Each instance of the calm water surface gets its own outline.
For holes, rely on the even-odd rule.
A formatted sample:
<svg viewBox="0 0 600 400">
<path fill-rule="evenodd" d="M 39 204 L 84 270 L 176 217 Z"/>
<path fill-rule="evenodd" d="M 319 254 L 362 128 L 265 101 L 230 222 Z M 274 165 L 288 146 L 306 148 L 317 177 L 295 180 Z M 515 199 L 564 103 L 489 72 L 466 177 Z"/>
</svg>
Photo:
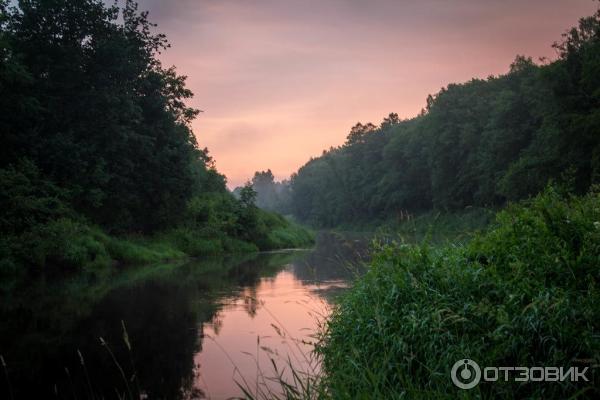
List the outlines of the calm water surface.
<svg viewBox="0 0 600 400">
<path fill-rule="evenodd" d="M 33 285 L 2 287 L 0 352 L 6 364 L 0 382 L 0 398 L 28 399 L 35 398 L 84 399 L 137 398 L 138 393 L 149 399 L 181 399 L 201 398 L 224 399 L 243 395 L 236 382 L 253 391 L 277 390 L 269 378 L 275 376 L 272 359 L 282 371 L 291 362 L 296 369 L 309 372 L 319 370 L 311 355 L 313 336 L 320 322 L 328 315 L 332 299 L 347 286 L 366 257 L 366 241 L 329 234 L 320 234 L 315 249 L 285 251 L 238 257 L 213 258 L 184 263 L 140 267 L 110 274 L 92 274 L 76 278 L 60 278 L 37 277 Z"/>
</svg>

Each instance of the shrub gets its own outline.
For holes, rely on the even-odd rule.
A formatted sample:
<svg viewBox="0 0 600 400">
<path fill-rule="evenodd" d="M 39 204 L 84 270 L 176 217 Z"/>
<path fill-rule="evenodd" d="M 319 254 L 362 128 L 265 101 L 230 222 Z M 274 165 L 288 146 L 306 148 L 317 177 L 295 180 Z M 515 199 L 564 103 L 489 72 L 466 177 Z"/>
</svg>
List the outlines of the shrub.
<svg viewBox="0 0 600 400">
<path fill-rule="evenodd" d="M 107 250 L 113 259 L 126 264 L 134 264 L 153 263 L 168 260 L 179 259 L 185 257 L 185 254 L 166 241 L 156 240 L 147 240 L 142 238 L 132 237 L 123 237 L 117 238 L 104 235 Z"/>
<path fill-rule="evenodd" d="M 42 267 L 49 265 L 58 266 L 64 269 L 74 269 L 86 266 L 107 266 L 110 262 L 110 258 L 104 244 L 89 226 L 67 218 L 61 218 L 36 227 L 18 237 L 19 243 L 15 245 L 15 252 L 19 259 L 25 260 L 27 264 Z"/>
<path fill-rule="evenodd" d="M 17 235 L 49 221 L 64 217 L 71 217 L 75 214 L 67 205 L 66 199 L 67 195 L 65 191 L 60 189 L 51 182 L 41 178 L 37 166 L 26 160 L 22 160 L 17 167 L 11 166 L 0 170 L 0 210 L 0 231 L 4 235 Z"/>
<path fill-rule="evenodd" d="M 110 236 L 97 227 L 91 225 L 71 208 L 68 193 L 42 177 L 34 164 L 23 160 L 19 165 L 0 169 L 0 233 L 0 276 L 13 278 L 30 270 L 52 269 L 73 270 L 89 268 L 105 267 L 114 262 L 129 264 L 150 263 L 190 256 L 199 256 L 223 253 L 244 253 L 270 249 L 306 245 L 312 242 L 310 234 L 302 228 L 289 222 L 279 215 L 260 210 L 251 203 L 245 204 L 237 200 L 229 192 L 207 192 L 191 198 L 187 205 L 185 223 L 169 231 L 156 234 L 152 237 L 142 237 L 131 234 L 121 237 Z"/>
<path fill-rule="evenodd" d="M 450 369 L 457 360 L 468 357 L 485 366 L 576 366 L 579 359 L 599 359 L 600 299 L 598 284 L 600 274 L 600 194 L 593 193 L 581 198 L 562 196 L 551 188 L 531 201 L 511 206 L 498 214 L 496 223 L 487 233 L 478 235 L 468 245 L 431 248 L 426 244 L 414 246 L 397 243 L 380 247 L 369 270 L 342 299 L 332 316 L 318 349 L 322 354 L 326 391 L 336 398 L 395 398 L 403 397 L 450 398 L 470 396 L 485 398 L 565 398 L 575 394 L 598 395 L 598 377 L 579 384 L 569 382 L 533 383 L 511 382 L 504 384 L 483 382 L 469 392 L 456 388 L 450 380 Z"/>
<path fill-rule="evenodd" d="M 87 266 L 91 267 L 106 266 L 111 262 L 98 231 L 91 228 L 82 221 L 69 206 L 66 192 L 41 177 L 35 165 L 24 159 L 18 165 L 0 169 L 0 208 L 3 212 L 0 216 L 0 230 L 2 234 L 0 241 L 0 269 L 8 275 L 17 273 L 17 266 L 27 266 L 42 267 L 53 265 L 65 269 L 75 269 Z"/>
<path fill-rule="evenodd" d="M 200 231 L 187 228 L 178 228 L 168 233 L 165 239 L 169 242 L 173 244 L 176 248 L 185 253 L 192 256 L 198 256 L 210 254 L 215 254 L 223 252 L 223 246 L 219 238 L 217 237 L 208 238 Z"/>
</svg>

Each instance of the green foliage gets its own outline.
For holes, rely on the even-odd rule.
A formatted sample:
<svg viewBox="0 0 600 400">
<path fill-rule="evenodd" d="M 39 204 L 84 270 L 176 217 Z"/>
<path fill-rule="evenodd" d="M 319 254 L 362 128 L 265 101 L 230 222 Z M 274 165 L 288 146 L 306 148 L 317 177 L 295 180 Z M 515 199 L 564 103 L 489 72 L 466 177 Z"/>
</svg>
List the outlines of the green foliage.
<svg viewBox="0 0 600 400">
<path fill-rule="evenodd" d="M 174 244 L 175 247 L 192 256 L 197 256 L 209 254 L 221 254 L 224 250 L 223 245 L 220 240 L 215 238 L 211 239 L 204 237 L 200 232 L 184 228 L 177 228 L 167 234 L 167 241 Z"/>
<path fill-rule="evenodd" d="M 191 122 L 199 111 L 185 105 L 192 93 L 185 85 L 186 77 L 178 75 L 174 68 L 164 68 L 156 56 L 169 46 L 164 35 L 155 32 L 146 12 L 139 12 L 136 2 L 127 0 L 123 7 L 106 5 L 101 0 L 71 1 L 20 1 L 14 6 L 0 0 L 0 128 L 3 140 L 0 152 L 0 273 L 14 276 L 22 267 L 37 269 L 53 267 L 71 269 L 109 265 L 114 261 L 125 263 L 157 262 L 161 260 L 226 252 L 246 252 L 299 244 L 303 231 L 283 220 L 274 225 L 264 221 L 267 217 L 254 206 L 255 192 L 249 186 L 239 202 L 226 189 L 224 176 L 217 171 L 207 149 L 200 149 L 191 130 Z M 269 241 L 270 229 L 279 229 L 276 240 Z M 286 237 L 286 228 L 294 233 Z"/>
<path fill-rule="evenodd" d="M 133 263 L 158 261 L 170 258 L 181 258 L 183 254 L 172 249 L 168 251 L 145 247 L 126 240 L 108 236 L 99 228 L 91 226 L 69 206 L 69 193 L 41 177 L 39 171 L 31 161 L 21 161 L 17 167 L 11 166 L 5 169 L 0 169 L 0 207 L 2 211 L 0 218 L 0 229 L 3 233 L 0 239 L 0 273 L 13 276 L 24 266 L 38 270 L 49 267 L 67 270 L 79 270 L 85 267 L 93 269 L 109 266 L 114 261 Z"/>
<path fill-rule="evenodd" d="M 202 256 L 226 253 L 244 253 L 262 250 L 307 246 L 314 242 L 313 235 L 303 228 L 286 220 L 278 215 L 255 209 L 255 229 L 251 232 L 247 231 L 235 211 L 243 212 L 242 206 L 229 194 L 224 193 L 190 201 L 187 213 L 191 220 L 188 224 L 151 236 L 130 235 L 122 236 L 111 236 L 79 219 L 74 219 L 61 215 L 70 212 L 51 213 L 47 210 L 56 211 L 56 207 L 47 208 L 48 204 L 55 205 L 55 198 L 16 196 L 7 198 L 20 200 L 18 207 L 6 208 L 6 217 L 2 222 L 12 226 L 23 227 L 23 223 L 15 224 L 15 220 L 21 221 L 21 215 L 29 215 L 29 225 L 17 233 L 7 234 L 0 239 L 0 276 L 14 277 L 23 266 L 35 269 L 59 268 L 65 270 L 95 269 L 108 266 L 115 262 L 126 264 L 152 263 L 194 256 Z M 0 170 L 0 177 L 23 178 L 22 174 Z M 10 180 L 12 190 L 19 187 Z M 22 214 L 23 209 L 29 213 Z"/>
<path fill-rule="evenodd" d="M 307 244 L 314 243 L 315 239 L 313 233 L 298 225 L 285 219 L 285 218 L 278 214 L 260 210 L 259 215 L 259 230 L 261 239 L 258 243 L 259 248 L 264 249 L 274 249 L 295 248 L 306 247 Z"/>
<path fill-rule="evenodd" d="M 48 265 L 59 266 L 64 269 L 72 269 L 84 267 L 107 266 L 110 262 L 110 258 L 98 231 L 95 231 L 86 225 L 69 219 L 59 219 L 46 224 L 40 225 L 20 237 L 23 245 L 17 250 L 19 258 L 25 260 L 26 263 L 41 267 Z"/>
<path fill-rule="evenodd" d="M 186 258 L 187 254 L 180 250 L 170 242 L 156 239 L 150 239 L 131 237 L 111 237 L 103 234 L 103 241 L 108 252 L 113 260 L 125 264 L 139 264 L 154 263 Z"/>
<path fill-rule="evenodd" d="M 0 231 L 7 235 L 19 234 L 30 229 L 36 225 L 45 223 L 51 220 L 63 217 L 73 216 L 73 213 L 66 204 L 66 192 L 50 182 L 41 178 L 38 170 L 34 164 L 28 161 L 22 161 L 17 167 L 11 166 L 6 169 L 0 169 L 0 207 L 3 211 L 0 217 Z"/>
<path fill-rule="evenodd" d="M 459 211 L 469 207 L 499 207 L 510 201 L 524 199 L 539 193 L 550 180 L 556 180 L 567 170 L 574 171 L 574 191 L 584 194 L 600 175 L 600 17 L 600 10 L 592 16 L 581 19 L 579 26 L 566 33 L 563 42 L 555 45 L 559 53 L 559 60 L 537 66 L 529 57 L 517 56 L 507 74 L 486 79 L 475 79 L 462 84 L 450 84 L 435 95 L 428 97 L 426 109 L 417 118 L 401 121 L 396 114 L 391 114 L 378 126 L 359 123 L 352 128 L 344 145 L 323 152 L 322 156 L 310 160 L 292 176 L 290 191 L 290 208 L 299 220 L 318 226 L 331 227 L 346 223 L 363 224 L 376 220 L 396 219 L 398 215 L 428 212 L 433 209 L 440 211 Z"/>
<path fill-rule="evenodd" d="M 107 255 L 102 246 L 96 239 L 95 233 L 75 218 L 75 214 L 67 204 L 67 194 L 49 181 L 42 179 L 35 165 L 28 161 L 21 161 L 18 166 L 0 170 L 0 207 L 2 211 L 0 218 L 0 229 L 3 234 L 0 240 L 2 251 L 3 269 L 7 269 L 23 263 L 40 267 L 49 262 L 59 263 L 67 269 L 95 263 L 103 265 L 107 263 Z"/>
<path fill-rule="evenodd" d="M 188 205 L 184 228 L 176 230 L 178 248 L 187 253 L 196 255 L 198 252 L 189 248 L 189 246 L 207 246 L 206 250 L 210 253 L 226 252 L 237 252 L 299 247 L 304 247 L 314 242 L 314 238 L 310 232 L 277 214 L 259 209 L 255 205 L 256 193 L 251 185 L 246 185 L 240 192 L 240 201 L 229 193 L 211 194 L 192 198 Z M 204 245 L 200 239 L 204 237 Z"/>
<path fill-rule="evenodd" d="M 409 214 L 399 221 L 388 221 L 377 226 L 373 230 L 377 236 L 395 238 L 399 237 L 404 241 L 411 243 L 420 242 L 424 240 L 428 240 L 432 243 L 463 242 L 484 229 L 494 220 L 495 213 L 492 209 L 482 208 L 469 208 L 464 210 L 450 213 L 442 213 L 433 211 L 415 216 Z"/>
<path fill-rule="evenodd" d="M 133 235 L 108 235 L 99 227 L 94 227 L 69 207 L 69 193 L 41 177 L 35 165 L 27 160 L 17 166 L 0 169 L 0 206 L 3 211 L 0 217 L 0 227 L 3 233 L 0 239 L 0 276 L 15 277 L 22 268 L 37 270 L 56 268 L 67 270 L 95 269 L 108 266 L 115 262 L 126 264 L 150 263 L 192 256 L 203 256 L 227 252 L 232 253 L 253 252 L 278 248 L 307 246 L 313 242 L 313 237 L 309 232 L 278 215 L 260 210 L 254 206 L 251 192 L 244 202 L 236 200 L 233 195 L 225 191 L 200 194 L 190 199 L 184 213 L 186 222 L 178 227 L 151 236 Z"/>
<path fill-rule="evenodd" d="M 599 359 L 600 343 L 596 335 L 599 329 L 600 233 L 600 193 L 593 192 L 581 198 L 562 195 L 552 188 L 524 204 L 513 205 L 498 214 L 496 223 L 489 232 L 477 236 L 467 245 L 432 248 L 427 245 L 390 244 L 379 248 L 368 271 L 341 300 L 328 326 L 319 349 L 324 358 L 326 392 L 334 398 L 454 398 L 464 396 L 481 398 L 566 398 L 578 393 L 593 397 L 598 395 L 597 375 L 590 382 L 533 384 L 507 383 L 482 383 L 468 392 L 455 388 L 450 379 L 450 369 L 457 360 L 469 357 L 484 366 L 574 366 L 577 359 Z"/>
<path fill-rule="evenodd" d="M 112 230 L 149 232 L 170 227 L 179 222 L 192 191 L 211 180 L 206 152 L 199 150 L 189 124 L 198 112 L 186 106 L 185 101 L 193 95 L 185 86 L 185 77 L 177 75 L 173 68 L 163 68 L 156 55 L 168 46 L 163 34 L 154 34 L 146 12 L 138 12 L 136 2 L 126 1 L 123 8 L 107 7 L 99 0 L 76 2 L 63 0 L 43 1 L 20 1 L 17 7 L 4 9 L 1 27 L 0 51 L 8 62 L 0 68 L 0 85 L 3 89 L 1 125 L 4 137 L 0 167 L 16 164 L 21 158 L 28 158 L 36 164 L 45 177 L 72 192 L 72 207 L 92 221 Z"/>
<path fill-rule="evenodd" d="M 265 210 L 276 212 L 286 215 L 291 213 L 291 198 L 292 194 L 289 180 L 284 180 L 280 182 L 276 182 L 273 174 L 269 168 L 267 171 L 256 171 L 251 182 L 252 187 L 256 192 L 256 205 Z M 239 187 L 234 190 L 234 194 L 239 197 L 243 187 Z"/>
</svg>

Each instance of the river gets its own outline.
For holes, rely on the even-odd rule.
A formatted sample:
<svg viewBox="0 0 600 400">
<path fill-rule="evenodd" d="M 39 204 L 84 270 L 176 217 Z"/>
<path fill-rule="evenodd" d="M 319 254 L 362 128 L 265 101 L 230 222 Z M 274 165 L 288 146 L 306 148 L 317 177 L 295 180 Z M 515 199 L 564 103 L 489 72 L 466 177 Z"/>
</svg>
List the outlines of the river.
<svg viewBox="0 0 600 400">
<path fill-rule="evenodd" d="M 57 277 L 39 276 L 20 287 L 2 288 L 0 340 L 4 379 L 0 379 L 0 397 L 19 399 L 39 398 L 84 399 L 138 398 L 183 399 L 203 398 L 220 399 L 242 396 L 240 385 L 253 394 L 276 392 L 280 386 L 270 378 L 282 373 L 284 379 L 291 380 L 290 365 L 298 372 L 318 373 L 319 366 L 311 352 L 315 334 L 331 309 L 332 301 L 360 271 L 367 254 L 366 241 L 328 233 L 320 233 L 315 248 L 308 250 L 290 250 L 239 256 L 215 257 L 184 262 L 126 268 L 122 271 L 92 271 L 76 277 Z"/>
</svg>

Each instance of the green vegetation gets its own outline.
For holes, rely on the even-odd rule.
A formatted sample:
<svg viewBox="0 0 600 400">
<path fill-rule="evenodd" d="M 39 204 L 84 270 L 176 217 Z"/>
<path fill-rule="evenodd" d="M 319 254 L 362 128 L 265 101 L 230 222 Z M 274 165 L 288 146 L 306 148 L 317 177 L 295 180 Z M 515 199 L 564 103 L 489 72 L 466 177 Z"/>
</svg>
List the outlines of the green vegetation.
<svg viewBox="0 0 600 400">
<path fill-rule="evenodd" d="M 378 125 L 357 123 L 352 129 L 343 145 L 323 152 L 321 156 L 310 160 L 293 175 L 290 182 L 273 183 L 270 171 L 257 173 L 253 182 L 262 202 L 272 209 L 291 213 L 300 221 L 321 227 L 336 227 L 344 224 L 367 225 L 377 221 L 397 221 L 405 216 L 431 212 L 457 212 L 469 207 L 502 207 L 509 201 L 517 201 L 539 193 L 551 179 L 558 179 L 568 170 L 573 177 L 576 193 L 583 194 L 600 179 L 600 36 L 600 11 L 593 16 L 581 19 L 579 26 L 567 32 L 563 41 L 554 45 L 559 56 L 556 61 L 536 64 L 529 58 L 518 55 L 507 74 L 450 85 L 428 98 L 426 107 L 418 117 L 403 121 L 393 112 Z"/>
<path fill-rule="evenodd" d="M 462 396 L 489 398 L 567 398 L 577 393 L 589 396 L 598 395 L 598 377 L 578 384 L 567 382 L 549 384 L 483 383 L 468 393 L 454 387 L 449 376 L 452 365 L 459 359 L 470 358 L 485 366 L 578 366 L 577 360 L 600 358 L 599 324 L 600 278 L 600 193 L 596 191 L 583 197 L 565 196 L 550 188 L 542 194 L 524 204 L 512 205 L 500 213 L 488 233 L 477 235 L 468 245 L 450 245 L 434 248 L 428 245 L 388 244 L 379 248 L 368 271 L 341 300 L 329 323 L 319 350 L 323 356 L 324 382 L 327 392 L 334 398 L 454 398 Z"/>
<path fill-rule="evenodd" d="M 468 393 L 454 387 L 448 374 L 455 361 L 468 357 L 485 366 L 574 366 L 581 360 L 600 360 L 599 321 L 600 231 L 600 163 L 600 10 L 566 33 L 562 42 L 554 44 L 559 59 L 538 63 L 518 55 L 507 74 L 450 85 L 427 99 L 426 108 L 415 118 L 403 121 L 393 112 L 378 125 L 356 123 L 344 143 L 307 162 L 289 181 L 276 182 L 270 170 L 257 172 L 251 182 L 230 194 L 207 149 L 199 147 L 190 125 L 200 111 L 185 104 L 193 96 L 176 70 L 162 65 L 157 56 L 170 45 L 133 1 L 127 0 L 122 8 L 97 0 L 21 0 L 14 7 L 0 0 L 0 211 L 0 296 L 15 300 L 2 311 L 11 325 L 23 316 L 30 335 L 36 336 L 54 313 L 88 315 L 93 304 L 121 285 L 110 265 L 154 262 L 189 257 L 305 246 L 313 241 L 312 234 L 274 211 L 318 227 L 370 227 L 387 237 L 393 234 L 419 245 L 387 241 L 379 245 L 366 275 L 341 297 L 317 348 L 324 374 L 305 377 L 294 373 L 292 387 L 281 381 L 286 397 L 377 398 L 559 398 L 600 395 L 597 373 L 590 382 L 533 385 L 514 382 L 480 385 Z M 162 316 L 168 321 L 172 307 L 189 307 L 188 299 L 203 294 L 203 285 L 214 275 L 214 288 L 224 284 L 229 271 L 216 262 L 212 271 L 197 271 L 192 280 L 175 267 L 155 266 L 138 272 L 132 267 L 122 279 L 151 283 L 155 279 L 169 285 L 169 295 L 143 306 L 162 308 Z M 150 321 L 135 328 L 143 340 L 167 340 L 184 345 L 191 382 L 198 331 L 188 332 L 194 312 L 214 316 L 218 307 L 212 303 L 208 309 L 187 310 L 172 330 L 146 334 L 158 326 Z M 82 272 L 67 289 L 66 306 L 54 309 L 38 300 L 47 293 L 46 274 L 34 281 L 29 274 L 41 271 Z M 472 231 L 488 225 L 492 211 L 508 206 L 485 233 Z M 568 192 L 546 184 L 550 181 L 570 183 Z M 182 359 L 172 352 L 172 364 L 176 370 Z M 174 394 L 182 387 L 178 380 L 168 387 Z M 440 238 L 450 236 L 456 240 L 440 246 Z M 160 394 L 161 381 L 150 382 Z M 159 355 L 151 360 L 162 369 Z M 25 348 L 28 341 L 14 340 Z"/>
<path fill-rule="evenodd" d="M 253 202 L 254 193 L 250 187 L 246 189 L 246 198 L 242 201 L 235 200 L 232 195 L 226 192 L 209 194 L 203 198 L 193 197 L 185 210 L 185 222 L 174 228 L 151 235 L 128 234 L 108 235 L 99 227 L 90 224 L 73 210 L 65 199 L 64 193 L 52 183 L 40 179 L 39 172 L 32 163 L 25 163 L 18 169 L 11 167 L 0 171 L 0 206 L 4 211 L 0 224 L 4 236 L 0 240 L 0 256 L 3 275 L 18 273 L 20 266 L 24 265 L 38 269 L 44 267 L 58 267 L 69 270 L 105 267 L 116 261 L 127 264 L 156 262 L 187 257 L 230 252 L 234 253 L 305 246 L 313 241 L 312 233 L 276 214 L 258 209 Z"/>
<path fill-rule="evenodd" d="M 344 144 L 308 162 L 291 180 L 293 212 L 300 220 L 323 226 L 358 225 L 374 221 L 386 221 L 383 232 L 400 231 L 400 237 L 425 238 L 420 245 L 386 241 L 378 245 L 367 273 L 344 294 L 325 329 L 318 350 L 324 361 L 319 395 L 339 399 L 378 398 L 598 398 L 598 377 L 592 366 L 600 357 L 598 302 L 600 298 L 600 194 L 598 187 L 600 133 L 600 10 L 564 35 L 564 41 L 555 45 L 560 59 L 537 66 L 528 58 L 518 57 L 507 75 L 450 86 L 428 100 L 426 109 L 419 117 L 402 122 L 393 113 L 379 126 L 357 124 Z M 523 383 L 518 381 L 481 383 L 469 392 L 456 388 L 449 377 L 455 361 L 471 358 L 483 366 L 532 366 L 589 367 L 588 382 Z M 489 214 L 486 210 L 507 206 L 484 233 L 470 232 L 470 226 L 485 226 Z M 451 232 L 452 241 L 432 246 L 432 236 Z M 456 238 L 456 232 L 469 233 Z"/>
<path fill-rule="evenodd" d="M 430 211 L 415 215 L 405 214 L 396 220 L 375 220 L 368 222 L 348 222 L 338 225 L 334 230 L 342 232 L 361 232 L 381 238 L 389 237 L 394 239 L 399 236 L 407 242 L 418 242 L 427 237 L 433 242 L 437 243 L 449 240 L 464 240 L 470 238 L 474 232 L 485 229 L 493 219 L 496 213 L 490 208 L 481 208 L 471 207 L 464 210 L 449 212 Z"/>
<path fill-rule="evenodd" d="M 105 266 L 115 262 L 136 263 L 226 252 L 244 252 L 277 248 L 305 246 L 313 241 L 311 234 L 280 217 L 258 209 L 254 204 L 255 196 L 250 187 L 239 201 L 225 188 L 226 179 L 216 169 L 207 149 L 199 148 L 190 123 L 200 111 L 185 105 L 192 94 L 185 86 L 185 77 L 177 75 L 175 68 L 164 68 L 156 56 L 169 46 L 164 35 L 152 33 L 154 26 L 132 1 L 126 1 L 124 7 L 106 6 L 101 0 L 71 1 L 20 1 L 12 8 L 6 0 L 0 0 L 0 128 L 2 135 L 0 154 L 0 233 L 0 274 L 14 274 L 30 268 L 53 267 L 67 270 Z"/>
<path fill-rule="evenodd" d="M 196 369 L 195 355 L 204 341 L 202 327 L 215 320 L 224 305 L 223 296 L 242 297 L 246 286 L 256 287 L 262 278 L 271 278 L 295 257 L 292 253 L 279 252 L 274 254 L 255 253 L 222 255 L 172 263 L 135 266 L 123 270 L 103 269 L 101 274 L 84 272 L 62 279 L 52 279 L 47 276 L 36 276 L 22 283 L 8 295 L 0 291 L 0 341 L 7 374 L 0 379 L 0 396 L 9 400 L 9 384 L 15 399 L 43 398 L 52 393 L 59 398 L 138 399 L 144 395 L 150 398 L 179 399 L 183 390 L 192 391 Z M 103 337 L 116 358 L 109 357 L 98 337 Z M 123 342 L 122 320 L 127 327 L 129 344 Z M 120 363 L 128 381 L 124 381 L 115 361 Z M 0 373 L 4 374 L 4 367 L 0 364 Z M 85 365 L 81 364 L 80 357 L 85 359 Z M 128 384 L 133 394 L 128 395 Z"/>
<path fill-rule="evenodd" d="M 324 329 L 316 351 L 322 358 L 322 373 L 293 384 L 286 398 L 366 399 L 371 398 L 594 398 L 600 395 L 597 371 L 592 368 L 600 357 L 599 323 L 600 243 L 600 107 L 600 10 L 563 35 L 563 42 L 553 44 L 559 59 L 536 64 L 529 58 L 518 56 L 506 75 L 451 85 L 427 99 L 427 106 L 417 118 L 401 120 L 392 112 L 378 127 L 371 123 L 355 125 L 342 146 L 325 151 L 299 169 L 289 182 L 274 182 L 271 172 L 257 172 L 252 183 L 270 209 L 289 209 L 298 220 L 320 227 L 357 228 L 378 231 L 383 238 L 377 245 L 368 270 L 340 300 Z M 454 363 L 468 357 L 482 366 L 588 367 L 589 382 L 522 383 L 517 381 L 482 383 L 468 392 L 453 385 L 449 375 Z M 505 207 L 489 226 L 494 211 Z"/>
<path fill-rule="evenodd" d="M 249 183 L 257 193 L 257 205 L 261 208 L 277 212 L 287 216 L 292 213 L 291 204 L 292 198 L 292 194 L 289 180 L 284 180 L 280 182 L 276 182 L 272 172 L 269 168 L 267 171 L 257 171 Z M 242 188 L 239 187 L 234 190 L 234 194 L 239 195 Z"/>
</svg>

